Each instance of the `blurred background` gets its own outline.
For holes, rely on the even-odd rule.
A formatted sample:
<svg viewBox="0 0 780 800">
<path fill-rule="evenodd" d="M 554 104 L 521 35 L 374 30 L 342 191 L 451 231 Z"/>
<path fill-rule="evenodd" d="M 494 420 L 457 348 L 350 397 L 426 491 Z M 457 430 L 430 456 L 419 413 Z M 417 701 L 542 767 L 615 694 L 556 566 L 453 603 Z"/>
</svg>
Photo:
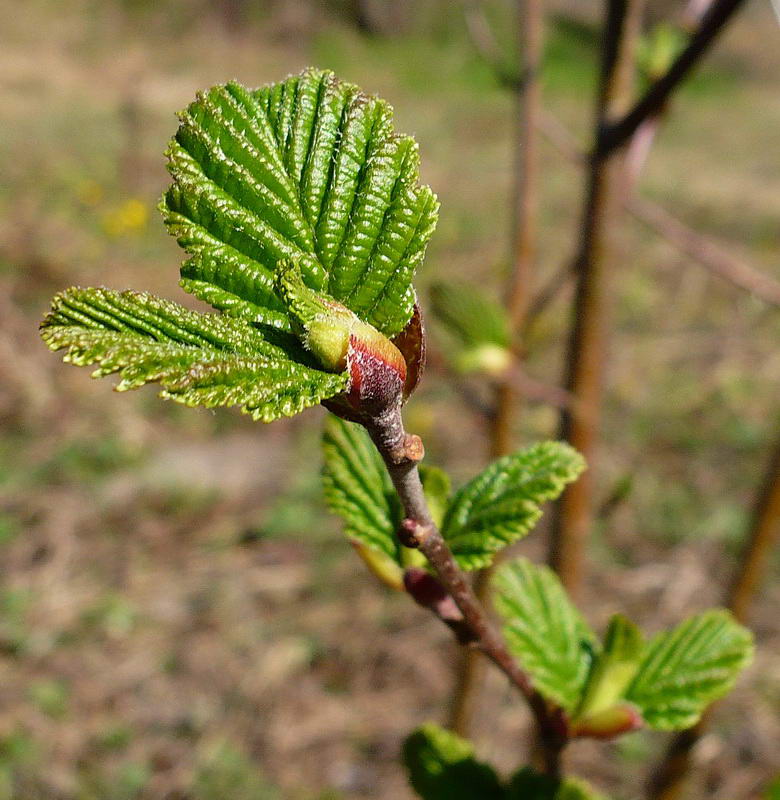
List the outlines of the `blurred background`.
<svg viewBox="0 0 780 800">
<path fill-rule="evenodd" d="M 438 620 L 375 584 L 323 507 L 319 489 L 321 409 L 266 427 L 232 411 L 191 410 L 157 400 L 152 389 L 120 395 L 46 351 L 35 330 L 53 292 L 72 284 L 146 289 L 197 307 L 176 285 L 182 253 L 165 231 L 155 206 L 167 182 L 163 153 L 181 110 L 200 88 L 233 78 L 255 87 L 311 65 L 327 68 L 394 104 L 397 130 L 414 134 L 421 147 L 422 177 L 440 195 L 441 215 L 418 286 L 424 308 L 430 283 L 456 276 L 500 293 L 509 264 L 515 100 L 476 51 L 457 2 L 314 2 L 274 0 L 0 0 L 0 800 L 262 799 L 410 798 L 397 756 L 402 736 L 424 720 L 443 720 L 453 680 L 454 646 Z M 599 519 L 591 542 L 586 617 L 599 628 L 613 611 L 625 610 L 651 632 L 721 601 L 777 429 L 780 319 L 777 308 L 714 276 L 639 222 L 626 219 L 598 479 Z M 640 190 L 769 276 L 780 280 L 780 29 L 768 2 L 753 0 L 676 98 L 643 172 Z M 780 564 L 776 557 L 749 618 L 760 645 L 755 663 L 717 714 L 697 751 L 691 797 L 758 798 L 777 767 L 780 736 Z M 550 1 L 542 79 L 544 103 L 584 146 L 592 126 L 600 3 Z M 407 411 L 408 429 L 424 436 L 428 458 L 462 481 L 482 467 L 488 456 L 483 423 L 442 367 L 447 342 L 433 329 L 433 363 Z M 540 240 L 536 283 L 542 287 L 574 253 L 582 171 L 545 142 L 541 154 Z M 666 740 L 662 734 L 637 733 L 609 745 L 580 742 L 571 748 L 569 766 L 618 798 L 631 799 Z M 480 755 L 509 770 L 527 747 L 527 712 L 499 675 L 490 673 L 473 732 Z M 559 384 L 570 294 L 564 289 L 537 319 L 529 344 L 528 371 L 541 381 Z M 557 435 L 557 411 L 538 401 L 526 404 L 516 422 L 518 444 Z M 511 4 L 490 0 L 488 15 L 508 64 L 514 61 Z M 521 544 L 522 553 L 544 556 L 539 532 Z M 653 2 L 650 15 L 674 14 L 681 3 Z"/>
</svg>

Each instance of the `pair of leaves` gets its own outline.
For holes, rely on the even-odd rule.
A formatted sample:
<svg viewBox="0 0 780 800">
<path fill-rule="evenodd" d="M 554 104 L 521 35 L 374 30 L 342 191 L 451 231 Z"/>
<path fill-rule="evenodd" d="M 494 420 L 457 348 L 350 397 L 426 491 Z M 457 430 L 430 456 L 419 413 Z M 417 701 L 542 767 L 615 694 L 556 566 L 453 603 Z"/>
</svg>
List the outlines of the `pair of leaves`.
<svg viewBox="0 0 780 800">
<path fill-rule="evenodd" d="M 214 345 L 206 334 L 215 324 L 213 315 L 196 315 L 180 306 L 153 297 L 93 289 L 71 289 L 55 297 L 53 311 L 43 322 L 43 339 L 53 349 L 67 348 L 66 360 L 78 364 L 98 363 L 97 376 L 119 371 L 123 390 L 158 381 L 164 396 L 192 405 L 240 405 L 257 419 L 268 421 L 345 392 L 348 374 L 335 374 L 316 364 L 301 345 L 275 278 L 280 261 L 297 263 L 308 287 L 337 300 L 389 338 L 403 330 L 412 315 L 415 297 L 411 282 L 436 222 L 438 204 L 429 187 L 418 185 L 418 147 L 412 138 L 393 133 L 391 106 L 324 71 L 309 70 L 253 92 L 234 82 L 202 93 L 180 116 L 181 124 L 167 152 L 173 183 L 160 204 L 169 230 L 191 257 L 183 264 L 181 287 L 221 311 L 225 335 Z M 182 327 L 195 333 L 182 339 Z"/>
<path fill-rule="evenodd" d="M 604 800 L 583 783 L 569 779 L 558 781 L 539 774 L 528 767 L 521 769 L 506 783 L 501 780 L 493 768 L 477 759 L 471 743 L 433 724 L 427 724 L 414 731 L 405 741 L 403 747 L 403 759 L 407 769 L 411 785 L 423 800 L 535 800 Z"/>
<path fill-rule="evenodd" d="M 495 577 L 496 607 L 504 620 L 504 632 L 511 650 L 530 675 L 537 689 L 573 717 L 590 711 L 586 701 L 600 695 L 603 701 L 595 710 L 604 712 L 603 692 L 612 692 L 610 703 L 625 701 L 637 709 L 646 725 L 659 730 L 683 729 L 696 723 L 706 706 L 729 691 L 742 668 L 748 664 L 752 656 L 752 635 L 725 610 L 711 610 L 690 618 L 673 629 L 659 633 L 645 646 L 631 624 L 619 617 L 612 624 L 604 648 L 570 601 L 555 574 L 546 567 L 535 565 L 522 558 L 499 567 Z M 607 685 L 602 684 L 596 692 L 596 681 L 606 681 Z"/>
<path fill-rule="evenodd" d="M 424 488 L 435 518 L 461 569 L 474 570 L 489 565 L 497 552 L 528 533 L 541 515 L 541 504 L 558 496 L 566 484 L 575 478 L 585 466 L 582 457 L 564 443 L 546 442 L 498 460 L 449 498 L 449 479 L 442 471 L 434 468 L 421 468 Z M 323 441 L 325 464 L 323 480 L 326 500 L 331 510 L 346 519 L 348 536 L 404 565 L 396 536 L 401 511 L 383 463 L 363 427 L 332 417 L 327 422 Z"/>
</svg>

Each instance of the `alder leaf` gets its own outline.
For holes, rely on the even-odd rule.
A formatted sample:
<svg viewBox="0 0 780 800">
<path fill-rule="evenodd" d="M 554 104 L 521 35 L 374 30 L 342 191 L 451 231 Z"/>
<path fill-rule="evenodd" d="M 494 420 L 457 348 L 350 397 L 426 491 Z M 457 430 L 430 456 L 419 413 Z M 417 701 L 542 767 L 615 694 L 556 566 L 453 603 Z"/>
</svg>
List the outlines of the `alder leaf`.
<svg viewBox="0 0 780 800">
<path fill-rule="evenodd" d="M 402 516 L 401 506 L 381 457 L 364 428 L 356 423 L 347 422 L 330 414 L 325 425 L 322 443 L 324 455 L 323 488 L 326 502 L 330 510 L 344 519 L 346 536 L 382 553 L 401 565 L 403 548 L 398 542 L 396 535 Z"/>
<path fill-rule="evenodd" d="M 118 373 L 120 380 L 116 391 L 125 391 L 153 382 L 160 384 L 162 397 L 190 406 L 239 406 L 256 420 L 270 421 L 282 416 L 289 416 L 345 391 L 348 385 L 347 373 L 329 373 L 318 369 L 294 337 L 276 333 L 274 342 L 249 323 L 216 314 L 202 314 L 148 294 L 129 291 L 120 292 L 99 288 L 71 288 L 54 297 L 51 310 L 41 324 L 41 336 L 51 350 L 68 349 L 63 360 L 78 366 L 97 364 L 93 378 Z"/>
<path fill-rule="evenodd" d="M 315 291 L 326 292 L 390 338 L 404 329 L 411 316 L 416 298 L 411 283 L 435 224 L 439 204 L 429 187 L 419 185 L 419 150 L 413 138 L 393 133 L 391 108 L 385 101 L 364 94 L 355 86 L 337 80 L 331 72 L 310 69 L 285 81 L 253 91 L 233 82 L 204 91 L 180 116 L 181 124 L 168 150 L 169 169 L 175 181 L 161 201 L 167 227 L 191 257 L 182 267 L 182 288 L 229 314 L 290 331 L 289 319 L 274 289 L 273 274 L 281 258 L 299 262 L 305 282 Z"/>
<path fill-rule="evenodd" d="M 502 800 L 505 794 L 498 777 L 492 767 L 476 760 L 471 743 L 434 724 L 427 724 L 414 731 L 404 742 L 402 756 L 407 769 L 411 785 L 423 800 Z"/>
<path fill-rule="evenodd" d="M 671 630 L 660 633 L 648 644 L 637 674 L 626 692 L 626 699 L 635 704 L 650 727 L 661 730 L 675 730 L 690 727 L 697 722 L 707 705 L 724 695 L 731 689 L 740 671 L 750 662 L 753 652 L 753 643 L 750 631 L 736 622 L 730 613 L 724 610 L 711 610 L 690 618 Z"/>
<path fill-rule="evenodd" d="M 596 637 L 569 599 L 557 576 L 546 566 L 535 565 L 526 559 L 521 558 L 500 566 L 493 580 L 495 591 L 495 606 L 504 623 L 503 629 L 509 647 L 522 666 L 530 675 L 533 683 L 540 693 L 569 712 L 574 712 L 580 704 L 593 659 L 599 648 Z"/>
<path fill-rule="evenodd" d="M 540 505 L 559 496 L 566 485 L 576 479 L 586 466 L 584 460 L 573 448 L 562 442 L 544 442 L 497 460 L 458 491 L 449 505 L 442 524 L 442 533 L 462 569 L 472 570 L 484 568 L 492 562 L 495 553 L 528 533 L 542 514 Z"/>
</svg>

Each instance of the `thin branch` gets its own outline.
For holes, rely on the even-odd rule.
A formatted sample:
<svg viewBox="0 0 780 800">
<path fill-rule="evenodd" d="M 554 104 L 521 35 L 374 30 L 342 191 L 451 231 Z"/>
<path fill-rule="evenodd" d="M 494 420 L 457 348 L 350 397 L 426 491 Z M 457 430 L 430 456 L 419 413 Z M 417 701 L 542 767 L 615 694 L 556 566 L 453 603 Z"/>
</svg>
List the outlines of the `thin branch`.
<svg viewBox="0 0 780 800">
<path fill-rule="evenodd" d="M 780 305 L 780 283 L 728 251 L 722 245 L 711 238 L 696 231 L 655 202 L 636 195 L 626 197 L 628 212 L 652 229 L 674 247 L 722 279 L 772 305 Z M 576 139 L 560 121 L 549 113 L 544 113 L 538 121 L 539 129 L 550 143 L 573 164 L 585 165 L 587 160 Z M 537 294 L 531 303 L 527 316 L 527 324 L 539 315 L 568 283 L 573 271 L 573 266 L 567 262 Z"/>
<path fill-rule="evenodd" d="M 566 741 L 565 723 L 560 716 L 550 711 L 544 698 L 535 690 L 529 677 L 521 668 L 509 651 L 503 638 L 493 626 L 464 574 L 457 565 L 449 548 L 433 520 L 425 498 L 417 466 L 423 451 L 420 438 L 406 433 L 399 408 L 395 407 L 366 423 L 366 428 L 384 460 L 406 516 L 400 535 L 405 545 L 418 547 L 434 568 L 440 582 L 455 602 L 471 632 L 476 645 L 509 679 L 525 697 L 537 721 L 544 744 L 544 765 L 546 773 L 557 777 L 560 770 L 560 754 Z"/>
<path fill-rule="evenodd" d="M 622 152 L 604 158 L 595 153 L 590 160 L 576 264 L 577 278 L 571 333 L 567 350 L 565 387 L 576 399 L 576 406 L 564 409 L 561 415 L 560 436 L 574 446 L 591 464 L 595 462 L 602 401 L 604 366 L 606 362 L 612 297 L 611 284 L 617 256 L 616 231 L 624 201 L 624 171 Z M 615 117 L 628 103 L 633 82 L 634 51 L 640 30 L 643 0 L 608 0 L 602 48 L 601 74 L 595 124 L 596 141 L 607 120 Z M 548 558 L 567 590 L 576 596 L 582 586 L 586 543 L 593 517 L 593 477 L 590 469 L 580 480 L 568 488 L 553 508 Z"/>
<path fill-rule="evenodd" d="M 622 117 L 614 122 L 606 123 L 602 129 L 597 148 L 597 155 L 602 158 L 613 152 L 630 139 L 644 120 L 657 114 L 674 91 L 706 52 L 737 10 L 744 4 L 745 0 L 715 0 L 704 15 L 688 45 L 672 64 L 666 73 L 652 84 L 641 99 Z"/>
<path fill-rule="evenodd" d="M 715 274 L 739 288 L 747 291 L 764 301 L 773 305 L 780 305 L 780 283 L 729 253 L 714 241 L 690 228 L 657 204 L 635 195 L 628 200 L 628 208 L 631 214 L 654 230 L 679 250 Z"/>
<path fill-rule="evenodd" d="M 546 404 L 560 409 L 576 407 L 576 398 L 565 389 L 539 380 L 527 374 L 520 364 L 515 363 L 507 372 L 505 380 L 521 394 L 530 400 Z"/>
<path fill-rule="evenodd" d="M 467 34 L 476 52 L 490 68 L 499 82 L 504 86 L 520 91 L 524 86 L 524 78 L 514 73 L 504 64 L 500 50 L 489 24 L 485 16 L 483 6 L 480 0 L 463 0 L 463 11 Z"/>
</svg>

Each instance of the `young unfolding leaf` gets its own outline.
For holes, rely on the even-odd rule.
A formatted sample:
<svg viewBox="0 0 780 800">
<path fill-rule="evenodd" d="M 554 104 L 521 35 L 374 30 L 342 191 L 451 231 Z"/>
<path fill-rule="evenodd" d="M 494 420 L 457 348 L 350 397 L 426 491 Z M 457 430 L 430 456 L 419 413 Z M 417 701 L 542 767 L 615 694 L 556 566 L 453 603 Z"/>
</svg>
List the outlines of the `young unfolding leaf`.
<svg viewBox="0 0 780 800">
<path fill-rule="evenodd" d="M 98 364 L 94 377 L 118 373 L 121 379 L 116 389 L 123 392 L 154 381 L 162 386 L 161 396 L 191 406 L 240 406 L 255 419 L 266 421 L 296 413 L 344 391 L 349 383 L 346 373 L 335 374 L 319 370 L 294 337 L 275 334 L 273 342 L 250 324 L 219 315 L 197 313 L 171 302 L 143 293 L 71 288 L 53 298 L 52 309 L 41 325 L 41 336 L 52 350 L 67 349 L 64 361 L 78 365 Z"/>
<path fill-rule="evenodd" d="M 322 444 L 324 455 L 323 488 L 326 502 L 330 510 L 344 519 L 347 537 L 357 540 L 374 550 L 381 552 L 400 564 L 399 544 L 395 535 L 402 518 L 401 507 L 382 459 L 365 430 L 359 425 L 329 415 L 325 425 Z"/>
<path fill-rule="evenodd" d="M 593 658 L 599 647 L 595 636 L 569 599 L 555 574 L 548 567 L 535 565 L 524 558 L 501 565 L 494 578 L 495 605 L 504 622 L 503 629 L 510 649 L 521 665 L 531 676 L 533 683 L 540 693 L 569 712 L 574 712 L 581 700 Z"/>
<path fill-rule="evenodd" d="M 604 638 L 603 649 L 595 663 L 588 678 L 587 688 L 577 715 L 585 717 L 595 715 L 607 710 L 621 699 L 638 670 L 644 647 L 643 637 L 636 625 L 620 613 L 611 618 Z"/>
<path fill-rule="evenodd" d="M 563 442 L 545 442 L 497 460 L 457 492 L 449 505 L 442 524 L 442 533 L 461 567 L 468 570 L 480 569 L 491 563 L 495 553 L 528 533 L 541 515 L 541 504 L 557 497 L 568 483 L 576 479 L 585 467 L 584 460 L 573 448 Z"/>
<path fill-rule="evenodd" d="M 414 731 L 404 742 L 402 756 L 408 771 L 410 783 L 423 800 L 503 800 L 505 792 L 494 770 L 488 765 L 476 760 L 471 743 L 433 724 L 427 724 Z"/>
<path fill-rule="evenodd" d="M 402 517 L 401 507 L 382 459 L 364 428 L 330 415 L 326 423 L 323 438 L 323 449 L 325 460 L 323 475 L 323 488 L 326 502 L 330 510 L 344 519 L 347 536 L 362 547 L 370 549 L 371 555 L 358 551 L 372 570 L 384 582 L 399 588 L 402 584 L 402 568 L 425 563 L 423 554 L 400 545 L 396 536 Z"/>
<path fill-rule="evenodd" d="M 448 281 L 435 284 L 430 293 L 432 312 L 455 343 L 456 351 L 453 355 L 453 363 L 461 372 L 475 372 L 500 373 L 508 367 L 511 360 L 510 346 L 511 342 L 508 318 L 504 307 L 471 283 Z"/>
<path fill-rule="evenodd" d="M 412 138 L 393 133 L 391 108 L 387 103 L 337 79 L 329 71 L 309 70 L 253 92 L 234 82 L 204 92 L 180 115 L 181 125 L 168 150 L 169 168 L 174 180 L 162 203 L 167 226 L 192 257 L 182 267 L 182 287 L 229 314 L 291 330 L 285 309 L 274 290 L 273 278 L 277 262 L 286 258 L 299 262 L 307 285 L 326 292 L 389 337 L 401 331 L 411 317 L 415 299 L 411 282 L 436 222 L 438 205 L 430 188 L 418 184 L 418 147 Z"/>
<path fill-rule="evenodd" d="M 411 282 L 436 222 L 438 204 L 429 187 L 419 185 L 417 145 L 411 137 L 394 134 L 390 106 L 323 71 L 310 70 L 253 92 L 233 82 L 204 92 L 180 115 L 181 124 L 167 152 L 173 183 L 160 204 L 169 230 L 191 256 L 183 266 L 181 286 L 237 321 L 220 323 L 250 344 L 242 350 L 235 343 L 185 338 L 174 323 L 185 316 L 197 330 L 194 313 L 146 295 L 72 289 L 55 299 L 53 312 L 43 324 L 44 338 L 52 349 L 69 348 L 66 360 L 77 364 L 100 363 L 98 374 L 120 371 L 122 390 L 155 380 L 163 386 L 162 395 L 190 405 L 240 405 L 255 418 L 268 421 L 340 395 L 331 406 L 355 414 L 378 412 L 410 392 L 420 375 L 424 349 L 420 316 L 412 317 L 416 297 Z M 408 359 L 389 339 L 399 334 Z"/>
<path fill-rule="evenodd" d="M 569 778 L 558 780 L 538 773 L 528 766 L 517 772 L 512 778 L 506 796 L 506 800 L 607 800 L 602 794 L 596 792 L 589 785 L 582 781 Z"/>
<path fill-rule="evenodd" d="M 637 674 L 626 693 L 626 698 L 638 706 L 646 723 L 651 727 L 662 730 L 684 729 L 695 724 L 708 704 L 727 693 L 733 685 L 740 671 L 752 658 L 753 646 L 751 633 L 736 622 L 728 612 L 723 610 L 711 610 L 688 619 L 674 629 L 660 633 L 649 643 Z"/>
</svg>

